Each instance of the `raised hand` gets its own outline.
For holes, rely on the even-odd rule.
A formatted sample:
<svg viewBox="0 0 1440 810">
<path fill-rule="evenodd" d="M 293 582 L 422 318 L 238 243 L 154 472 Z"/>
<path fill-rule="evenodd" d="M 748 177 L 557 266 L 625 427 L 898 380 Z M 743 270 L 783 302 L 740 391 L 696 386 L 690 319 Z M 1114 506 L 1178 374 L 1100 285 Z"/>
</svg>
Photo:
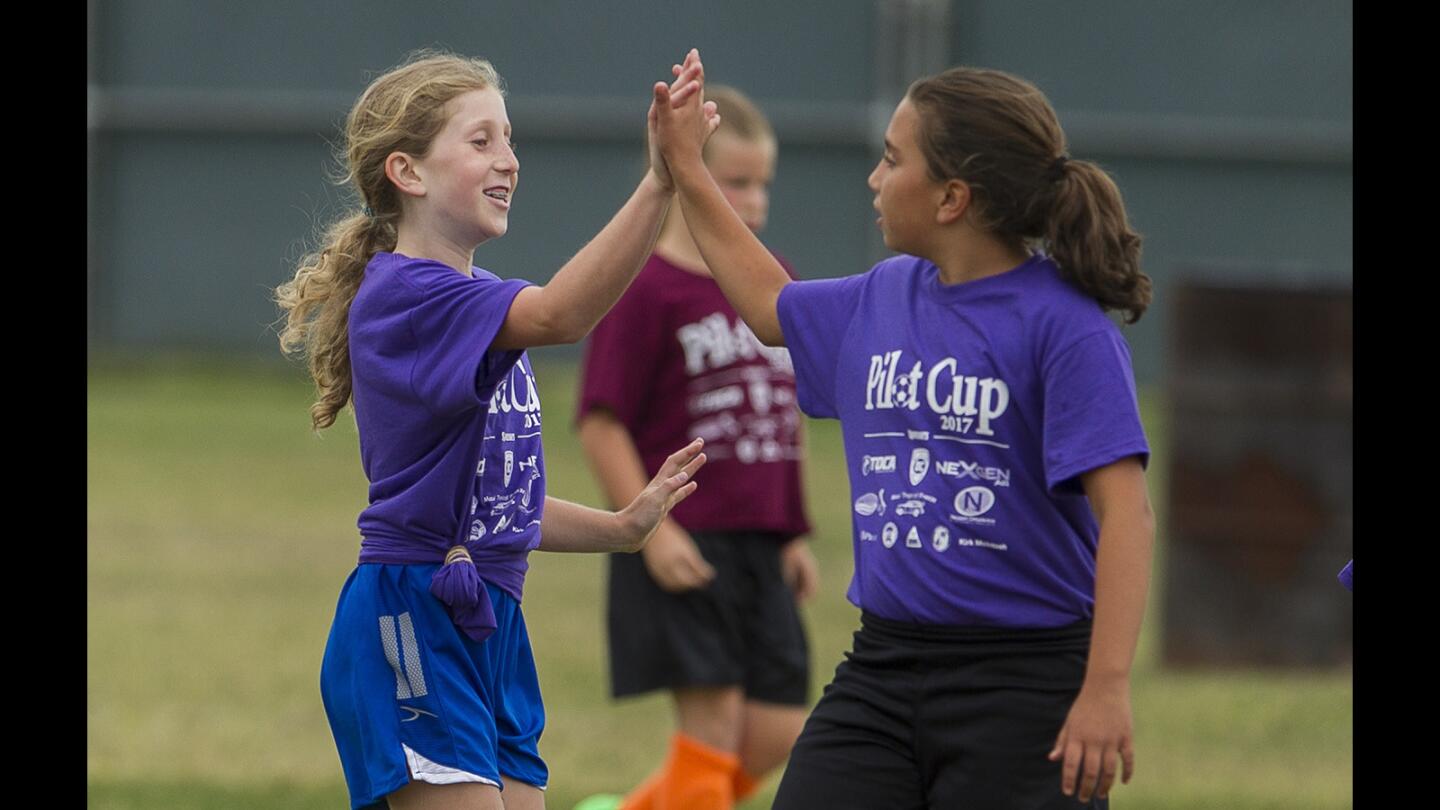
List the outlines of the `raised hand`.
<svg viewBox="0 0 1440 810">
<path fill-rule="evenodd" d="M 690 109 L 699 113 L 700 120 L 704 122 L 700 142 L 701 147 L 719 125 L 720 119 L 713 102 L 704 102 L 703 97 L 704 70 L 697 50 L 692 48 L 687 54 L 683 64 L 673 65 L 671 70 L 676 79 L 671 83 L 657 82 L 653 89 L 654 95 L 647 116 L 648 147 L 651 171 L 666 190 L 674 190 L 674 182 L 659 141 L 659 119 L 661 110 Z M 692 98 L 699 99 L 696 103 L 686 104 Z"/>
<path fill-rule="evenodd" d="M 688 445 L 668 457 L 656 475 L 634 500 L 618 514 L 634 535 L 635 539 L 631 552 L 643 548 L 675 505 L 695 491 L 697 484 L 690 479 L 707 460 L 702 451 L 704 440 L 697 438 Z"/>
</svg>

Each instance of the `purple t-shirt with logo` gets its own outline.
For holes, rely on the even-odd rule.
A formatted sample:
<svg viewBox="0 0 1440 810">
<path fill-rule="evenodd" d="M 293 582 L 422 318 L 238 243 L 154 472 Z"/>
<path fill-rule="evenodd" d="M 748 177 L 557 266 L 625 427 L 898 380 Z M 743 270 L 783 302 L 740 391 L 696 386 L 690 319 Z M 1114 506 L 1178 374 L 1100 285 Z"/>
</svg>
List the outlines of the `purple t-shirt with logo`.
<svg viewBox="0 0 1440 810">
<path fill-rule="evenodd" d="M 523 351 L 492 351 L 490 347 L 524 281 L 504 280 L 478 267 L 467 277 L 441 262 L 382 252 L 372 258 L 350 311 L 349 328 L 354 408 L 359 431 L 362 464 L 369 483 L 369 505 L 360 515 L 361 563 L 440 563 L 452 545 L 465 544 L 481 576 L 520 600 L 529 551 L 538 545 L 545 486 L 538 391 L 528 357 Z"/>
<path fill-rule="evenodd" d="M 1062 278 L 1053 262 L 1039 253 L 1011 271 L 967 283 L 942 285 L 935 264 L 909 255 L 885 260 L 863 276 L 790 283 L 779 296 L 778 313 L 796 371 L 800 407 L 809 415 L 841 419 L 850 482 L 855 572 L 847 596 L 858 606 L 883 618 L 914 623 L 962 626 L 1056 627 L 1092 617 L 1098 528 L 1078 479 L 1081 474 L 1132 455 L 1148 462 L 1148 448 L 1139 416 L 1128 345 L 1098 304 Z"/>
</svg>

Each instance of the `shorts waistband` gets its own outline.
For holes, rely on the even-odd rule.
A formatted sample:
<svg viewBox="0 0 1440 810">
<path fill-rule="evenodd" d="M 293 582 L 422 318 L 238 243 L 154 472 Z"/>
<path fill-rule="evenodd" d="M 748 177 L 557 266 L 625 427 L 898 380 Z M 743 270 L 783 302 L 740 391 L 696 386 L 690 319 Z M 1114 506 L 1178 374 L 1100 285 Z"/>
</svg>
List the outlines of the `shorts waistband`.
<svg viewBox="0 0 1440 810">
<path fill-rule="evenodd" d="M 1023 628 L 916 624 L 887 619 L 862 610 L 861 617 L 861 633 L 883 640 L 907 645 L 945 647 L 973 647 L 980 648 L 1010 646 L 1081 650 L 1088 649 L 1093 621 L 1088 619 L 1053 628 Z"/>
</svg>

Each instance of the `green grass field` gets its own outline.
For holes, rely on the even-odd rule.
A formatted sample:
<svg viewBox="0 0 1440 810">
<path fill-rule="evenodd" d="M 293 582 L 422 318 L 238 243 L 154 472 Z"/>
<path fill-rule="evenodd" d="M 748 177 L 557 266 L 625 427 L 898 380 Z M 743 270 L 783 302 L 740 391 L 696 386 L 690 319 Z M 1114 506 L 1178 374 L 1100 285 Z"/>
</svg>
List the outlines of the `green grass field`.
<svg viewBox="0 0 1440 810">
<path fill-rule="evenodd" d="M 320 659 L 339 588 L 354 565 L 359 541 L 354 519 L 366 500 L 353 423 L 347 416 L 319 438 L 308 430 L 309 387 L 298 369 L 209 364 L 194 360 L 135 368 L 95 363 L 88 378 L 87 780 L 90 808 L 336 808 L 346 806 L 344 784 L 317 690 Z M 1115 807 L 1182 809 L 1229 808 L 1317 810 L 1352 807 L 1352 684 L 1350 671 L 1172 672 L 1156 665 L 1158 577 L 1133 679 L 1137 759 L 1136 780 L 1114 792 Z M 527 586 L 525 606 L 550 717 L 541 748 L 553 772 L 547 806 L 565 810 L 591 792 L 621 792 L 647 774 L 663 754 L 670 728 L 669 705 L 659 695 L 617 704 L 607 699 L 603 645 L 602 560 L 596 556 L 535 554 Z M 859 614 L 842 596 L 851 571 L 847 489 L 837 423 L 811 421 L 807 481 L 823 578 L 821 595 L 807 605 L 817 696 L 848 644 Z M 550 494 L 599 506 L 600 499 L 569 427 L 574 367 L 543 353 L 536 358 L 544 408 Z M 1157 462 L 1149 480 L 1163 526 L 1164 426 L 1155 396 L 1141 396 Z M 778 779 L 772 778 L 746 809 L 768 808 Z"/>
</svg>

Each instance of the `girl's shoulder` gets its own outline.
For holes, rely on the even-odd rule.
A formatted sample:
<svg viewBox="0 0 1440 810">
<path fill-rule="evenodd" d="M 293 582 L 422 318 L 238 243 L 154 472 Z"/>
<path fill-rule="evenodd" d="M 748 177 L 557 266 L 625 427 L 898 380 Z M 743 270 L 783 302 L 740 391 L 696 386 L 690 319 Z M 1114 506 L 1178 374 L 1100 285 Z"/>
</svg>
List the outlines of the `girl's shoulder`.
<svg viewBox="0 0 1440 810">
<path fill-rule="evenodd" d="M 373 285 L 401 287 L 423 293 L 437 283 L 446 279 L 443 273 L 458 276 L 454 269 L 436 260 L 412 257 L 401 254 L 381 251 L 375 254 L 367 265 L 365 273 L 365 280 Z"/>
<path fill-rule="evenodd" d="M 1103 331 L 1119 332 L 1119 327 L 1106 313 L 1100 302 L 1086 293 L 1078 286 L 1066 278 L 1058 266 L 1051 259 L 1037 265 L 1034 286 L 1045 304 L 1046 313 L 1052 318 L 1071 324 L 1076 330 L 1088 333 Z"/>
</svg>

